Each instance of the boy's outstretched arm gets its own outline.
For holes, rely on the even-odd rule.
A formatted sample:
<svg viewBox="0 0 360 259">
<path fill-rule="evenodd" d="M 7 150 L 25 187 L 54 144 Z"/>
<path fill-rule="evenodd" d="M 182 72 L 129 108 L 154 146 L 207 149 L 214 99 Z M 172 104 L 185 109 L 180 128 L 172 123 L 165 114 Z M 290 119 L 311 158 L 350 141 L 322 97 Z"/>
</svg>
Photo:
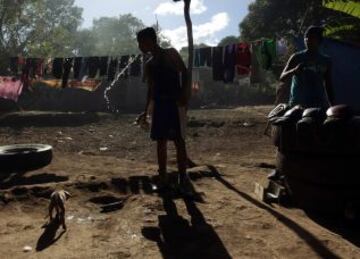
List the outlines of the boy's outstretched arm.
<svg viewBox="0 0 360 259">
<path fill-rule="evenodd" d="M 289 59 L 280 77 L 280 81 L 285 82 L 292 77 L 292 76 L 302 70 L 303 64 L 297 64 L 295 55 L 292 55 Z"/>
</svg>

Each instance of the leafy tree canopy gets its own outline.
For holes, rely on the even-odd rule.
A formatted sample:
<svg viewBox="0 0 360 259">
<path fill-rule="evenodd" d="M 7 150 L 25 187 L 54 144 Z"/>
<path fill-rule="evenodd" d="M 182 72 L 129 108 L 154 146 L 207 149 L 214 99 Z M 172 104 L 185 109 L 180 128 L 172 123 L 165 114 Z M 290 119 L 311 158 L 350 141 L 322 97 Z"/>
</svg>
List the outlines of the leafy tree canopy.
<svg viewBox="0 0 360 259">
<path fill-rule="evenodd" d="M 278 36 L 298 35 L 303 33 L 306 28 L 311 25 L 322 25 L 330 28 L 335 26 L 344 25 L 354 25 L 353 29 L 345 33 L 339 30 L 331 36 L 346 40 L 356 41 L 360 34 L 355 32 L 360 30 L 360 23 L 359 19 L 349 17 L 349 15 L 334 11 L 323 7 L 323 1 L 317 0 L 257 0 L 249 5 L 249 13 L 239 25 L 242 40 L 254 40 L 265 37 L 270 38 Z"/>
</svg>

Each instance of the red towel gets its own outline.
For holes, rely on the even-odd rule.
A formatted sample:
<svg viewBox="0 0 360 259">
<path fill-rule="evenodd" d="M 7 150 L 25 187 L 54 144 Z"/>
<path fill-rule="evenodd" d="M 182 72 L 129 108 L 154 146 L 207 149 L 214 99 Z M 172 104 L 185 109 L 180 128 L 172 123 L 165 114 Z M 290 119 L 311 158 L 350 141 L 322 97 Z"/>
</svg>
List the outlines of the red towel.
<svg viewBox="0 0 360 259">
<path fill-rule="evenodd" d="M 14 79 L 16 78 L 10 77 L 0 77 L 0 97 L 3 98 L 12 100 L 16 102 L 17 102 L 18 98 L 21 94 L 23 87 L 23 83 L 19 80 Z"/>
<path fill-rule="evenodd" d="M 250 45 L 246 43 L 240 43 L 237 45 L 236 52 L 236 63 L 237 71 L 239 75 L 247 75 L 250 73 L 251 59 Z"/>
</svg>

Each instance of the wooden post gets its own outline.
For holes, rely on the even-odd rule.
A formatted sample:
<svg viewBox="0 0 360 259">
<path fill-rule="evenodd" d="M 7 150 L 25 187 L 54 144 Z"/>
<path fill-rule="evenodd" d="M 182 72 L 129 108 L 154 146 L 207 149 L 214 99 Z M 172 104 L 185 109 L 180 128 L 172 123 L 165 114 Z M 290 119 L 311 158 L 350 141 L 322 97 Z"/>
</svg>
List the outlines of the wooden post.
<svg viewBox="0 0 360 259">
<path fill-rule="evenodd" d="M 188 95 L 190 99 L 191 94 L 192 80 L 193 61 L 194 53 L 193 33 L 192 23 L 190 14 L 190 10 L 191 0 L 184 0 L 184 15 L 187 29 L 188 45 L 188 52 L 189 56 L 188 61 L 188 66 L 187 70 L 188 72 L 188 86 L 187 86 L 189 91 Z"/>
</svg>

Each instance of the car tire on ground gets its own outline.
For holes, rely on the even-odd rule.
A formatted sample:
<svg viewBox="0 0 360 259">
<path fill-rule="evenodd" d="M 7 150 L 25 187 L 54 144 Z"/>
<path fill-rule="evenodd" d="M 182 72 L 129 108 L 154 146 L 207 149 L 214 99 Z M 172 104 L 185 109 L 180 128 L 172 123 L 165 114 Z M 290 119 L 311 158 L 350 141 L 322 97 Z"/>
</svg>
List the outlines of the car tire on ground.
<svg viewBox="0 0 360 259">
<path fill-rule="evenodd" d="M 40 144 L 15 144 L 13 145 L 0 146 L 0 172 L 14 172 L 29 171 L 38 169 L 48 165 L 52 159 L 52 146 L 48 145 Z"/>
<path fill-rule="evenodd" d="M 277 152 L 277 168 L 285 177 L 289 190 L 297 204 L 302 208 L 329 214 L 333 214 L 342 213 L 347 203 L 360 200 L 360 175 L 356 169 L 359 157 L 343 156 L 333 156 L 314 154 L 294 153 L 287 153 Z"/>
</svg>

